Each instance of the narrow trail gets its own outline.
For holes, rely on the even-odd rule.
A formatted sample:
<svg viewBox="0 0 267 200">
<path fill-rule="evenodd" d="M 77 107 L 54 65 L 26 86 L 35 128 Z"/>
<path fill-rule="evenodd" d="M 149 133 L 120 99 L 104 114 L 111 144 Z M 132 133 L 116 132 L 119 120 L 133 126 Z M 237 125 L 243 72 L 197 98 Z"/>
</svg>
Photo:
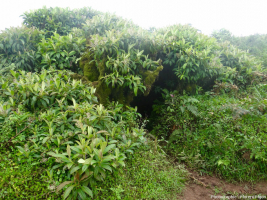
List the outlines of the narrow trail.
<svg viewBox="0 0 267 200">
<path fill-rule="evenodd" d="M 250 183 L 243 183 L 235 184 L 227 182 L 218 178 L 214 176 L 210 176 L 206 175 L 202 176 L 196 172 L 191 170 L 187 170 L 190 172 L 190 179 L 187 183 L 187 185 L 182 196 L 179 196 L 178 199 L 187 200 L 195 200 L 228 199 L 267 199 L 267 181 L 262 181 L 253 185 Z M 222 198 L 219 196 L 226 196 L 226 198 Z M 254 197 L 257 196 L 257 198 Z"/>
</svg>

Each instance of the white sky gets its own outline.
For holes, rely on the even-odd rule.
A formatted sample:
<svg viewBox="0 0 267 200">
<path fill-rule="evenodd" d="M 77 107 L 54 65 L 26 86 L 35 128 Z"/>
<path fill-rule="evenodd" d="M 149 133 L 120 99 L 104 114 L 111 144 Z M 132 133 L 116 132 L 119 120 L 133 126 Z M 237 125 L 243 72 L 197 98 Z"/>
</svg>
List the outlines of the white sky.
<svg viewBox="0 0 267 200">
<path fill-rule="evenodd" d="M 243 36 L 249 35 L 257 33 L 262 34 L 267 34 L 267 0 L 1 0 L 0 15 L 0 31 L 11 26 L 19 26 L 22 22 L 22 18 L 18 17 L 26 11 L 37 9 L 45 5 L 48 7 L 60 7 L 79 8 L 87 6 L 100 11 L 107 12 L 107 11 L 132 20 L 137 24 L 144 28 L 155 27 L 163 27 L 174 24 L 185 24 L 190 23 L 194 27 L 202 31 L 202 33 L 209 35 L 214 30 L 225 28 L 231 31 L 234 35 Z"/>
</svg>

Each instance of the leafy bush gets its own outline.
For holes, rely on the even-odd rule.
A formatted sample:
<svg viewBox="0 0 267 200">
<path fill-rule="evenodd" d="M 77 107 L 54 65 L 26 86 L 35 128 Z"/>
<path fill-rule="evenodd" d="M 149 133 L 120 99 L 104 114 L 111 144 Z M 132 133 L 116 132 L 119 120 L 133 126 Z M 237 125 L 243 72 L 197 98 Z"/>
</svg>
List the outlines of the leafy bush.
<svg viewBox="0 0 267 200">
<path fill-rule="evenodd" d="M 43 7 L 42 9 L 34 10 L 35 11 L 26 12 L 22 15 L 23 19 L 23 24 L 27 26 L 28 27 L 35 27 L 41 30 L 45 31 L 46 38 L 50 38 L 53 34 L 55 32 L 62 36 L 64 35 L 68 35 L 72 29 L 73 28 L 81 28 L 83 23 L 85 23 L 86 19 L 90 19 L 91 18 L 97 14 L 100 14 L 100 12 L 92 10 L 91 8 L 83 7 L 85 8 L 71 10 L 68 8 L 61 8 L 57 7 L 53 8 L 49 8 Z"/>
<path fill-rule="evenodd" d="M 254 56 L 261 61 L 262 61 L 262 64 L 266 69 L 267 65 L 266 53 L 267 49 L 267 39 L 266 34 L 257 34 L 246 36 L 242 36 L 240 37 L 232 35 L 231 31 L 224 29 L 220 29 L 222 30 L 214 31 L 211 35 L 216 38 L 219 42 L 223 42 L 228 41 L 233 45 L 242 50 L 248 52 L 252 55 Z"/>
<path fill-rule="evenodd" d="M 37 48 L 37 44 L 42 38 L 44 33 L 33 27 L 28 28 L 24 26 L 18 28 L 14 28 L 7 29 L 0 34 L 0 69 L 10 66 L 13 63 L 15 66 L 17 68 L 28 71 L 34 71 L 36 67 L 37 62 L 36 58 Z"/>
<path fill-rule="evenodd" d="M 163 38 L 168 41 L 163 46 L 164 53 L 167 55 L 163 59 L 163 63 L 171 68 L 180 80 L 178 83 L 178 87 L 181 91 L 189 86 L 195 88 L 196 86 L 200 86 L 208 90 L 212 88 L 216 81 L 228 82 L 243 87 L 250 85 L 255 81 L 261 81 L 262 78 L 266 79 L 263 73 L 264 69 L 262 67 L 260 62 L 252 56 L 245 52 L 238 49 L 232 45 L 229 44 L 229 42 L 219 43 L 213 38 L 204 35 L 197 32 L 197 30 L 189 26 L 172 26 L 159 30 L 159 34 L 164 34 Z"/>
<path fill-rule="evenodd" d="M 243 87 L 251 85 L 254 81 L 254 85 L 255 84 L 262 81 L 262 79 L 265 79 L 265 76 L 262 74 L 263 70 L 262 66 L 258 60 L 254 57 L 248 54 L 244 51 L 240 50 L 232 45 L 228 42 L 223 42 L 225 43 L 221 43 L 222 51 L 221 55 L 220 56 L 221 61 L 223 64 L 227 69 L 223 73 L 217 80 L 222 80 L 220 81 L 226 82 L 237 85 L 238 86 Z"/>
<path fill-rule="evenodd" d="M 117 100 L 128 105 L 133 97 L 133 92 L 136 97 L 138 91 L 148 94 L 159 73 L 163 68 L 160 63 L 160 60 L 156 60 L 149 55 L 155 45 L 149 36 L 149 32 L 138 27 L 132 23 L 109 14 L 99 16 L 95 16 L 84 24 L 83 29 L 88 40 L 89 45 L 88 51 L 82 56 L 80 64 L 85 76 L 91 81 L 96 83 L 97 92 L 100 96 L 100 102 L 105 104 L 108 97 L 111 96 L 117 101 Z"/>
<path fill-rule="evenodd" d="M 172 67 L 174 72 L 180 80 L 184 80 L 188 83 L 198 83 L 206 79 L 210 79 L 220 74 L 221 63 L 219 59 L 219 47 L 215 39 L 209 37 L 199 33 L 195 29 L 190 26 L 185 26 L 177 25 L 175 26 L 171 26 L 161 30 L 159 30 L 162 35 L 164 34 L 164 39 L 168 41 L 163 48 L 166 55 L 164 59 L 164 64 L 168 65 Z"/>
<path fill-rule="evenodd" d="M 134 29 L 139 29 L 139 27 L 131 22 L 131 21 L 124 19 L 113 14 L 105 13 L 103 14 L 101 14 L 93 16 L 91 19 L 87 19 L 83 25 L 82 24 L 82 28 L 85 32 L 86 37 L 89 38 L 93 35 L 98 35 L 102 36 L 106 34 L 106 31 L 116 30 L 119 31 L 123 31 L 127 29 L 133 29 L 133 31 L 135 31 Z"/>
<path fill-rule="evenodd" d="M 115 110 L 107 110 L 101 105 L 95 104 L 96 98 L 94 95 L 95 89 L 82 84 L 81 81 L 70 80 L 67 71 L 51 71 L 43 71 L 40 75 L 36 74 L 21 72 L 19 73 L 12 71 L 14 79 L 8 79 L 2 78 L 2 82 L 1 97 L 2 95 L 0 129 L 1 133 L 1 148 L 16 146 L 18 150 L 14 150 L 18 157 L 18 162 L 23 163 L 27 163 L 38 166 L 42 163 L 51 162 L 49 170 L 58 168 L 60 173 L 64 174 L 66 182 L 62 183 L 57 189 L 58 190 L 68 186 L 64 194 L 63 198 L 76 199 L 78 195 L 80 198 L 85 199 L 88 195 L 92 197 L 98 181 L 102 181 L 120 166 L 124 166 L 124 161 L 129 153 L 133 153 L 136 148 L 144 141 L 144 134 L 143 130 L 138 128 L 137 124 L 132 122 L 139 116 L 134 108 L 127 111 L 123 111 L 123 107 L 116 104 L 109 105 Z M 55 162 L 59 162 L 56 166 Z"/>
<path fill-rule="evenodd" d="M 251 91 L 244 94 L 223 94 L 214 96 L 209 94 L 204 95 L 190 96 L 185 95 L 181 96 L 175 92 L 166 95 L 166 105 L 154 105 L 154 111 L 157 117 L 154 123 L 156 124 L 160 119 L 161 123 L 154 128 L 153 133 L 168 140 L 167 146 L 171 153 L 181 160 L 183 160 L 193 167 L 199 167 L 202 171 L 207 172 L 214 171 L 220 176 L 229 179 L 243 181 L 254 181 L 260 178 L 267 179 L 266 175 L 267 157 L 266 152 L 267 148 L 266 143 L 266 114 L 267 109 L 266 94 L 266 84 L 251 88 Z M 162 122 L 163 117 L 166 122 Z"/>
<path fill-rule="evenodd" d="M 85 48 L 85 41 L 87 40 L 80 37 L 76 37 L 71 34 L 70 34 L 66 36 L 60 36 L 59 34 L 55 33 L 53 34 L 55 35 L 47 39 L 42 38 L 44 39 L 38 44 L 38 56 L 42 57 L 41 65 L 37 66 L 42 69 L 43 68 L 47 69 L 52 66 L 55 68 L 60 69 L 72 69 L 72 71 L 76 71 L 77 72 L 79 68 L 77 63 L 80 59 L 81 54 L 84 52 Z M 76 28 L 76 32 L 78 31 Z"/>
<path fill-rule="evenodd" d="M 27 73 L 23 71 L 18 72 L 12 71 L 11 72 L 14 78 L 11 83 L 10 79 L 5 80 L 2 76 L 2 83 L 0 83 L 2 89 L 0 93 L 2 97 L 5 102 L 3 105 L 14 107 L 16 107 L 22 104 L 26 108 L 31 111 L 44 109 L 48 109 L 52 106 L 58 107 L 59 106 L 67 106 L 76 99 L 77 103 L 83 102 L 87 99 L 88 103 L 93 103 L 97 102 L 97 98 L 91 94 L 96 90 L 81 83 L 81 81 L 72 80 L 69 73 L 65 71 L 58 72 L 54 70 L 55 71 L 48 71 L 44 70 L 40 75 L 35 73 Z"/>
</svg>

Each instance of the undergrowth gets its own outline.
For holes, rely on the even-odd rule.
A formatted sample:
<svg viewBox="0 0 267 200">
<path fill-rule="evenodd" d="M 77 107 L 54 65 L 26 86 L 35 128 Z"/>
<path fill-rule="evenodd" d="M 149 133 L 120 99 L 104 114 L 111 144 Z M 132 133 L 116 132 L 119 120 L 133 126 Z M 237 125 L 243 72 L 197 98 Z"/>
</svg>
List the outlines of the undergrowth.
<svg viewBox="0 0 267 200">
<path fill-rule="evenodd" d="M 114 200 L 121 199 L 177 199 L 177 196 L 181 194 L 184 188 L 188 173 L 182 165 L 178 165 L 170 161 L 157 143 L 147 139 L 147 143 L 130 156 L 125 163 L 126 166 L 113 174 L 109 174 L 106 179 L 105 182 L 99 183 L 95 189 L 95 196 L 93 199 L 99 200 L 106 199 Z M 1 151 L 1 169 L 0 176 L 2 176 L 0 194 L 0 198 L 5 199 L 62 199 L 62 193 L 55 193 L 56 185 L 66 179 L 65 175 L 59 170 L 51 171 L 47 169 L 51 169 L 52 161 L 39 166 L 32 166 L 31 163 L 21 163 L 17 161 L 17 157 L 15 153 L 11 151 Z"/>
<path fill-rule="evenodd" d="M 202 95 L 189 96 L 185 94 L 181 96 L 177 92 L 169 93 L 165 90 L 165 104 L 154 105 L 154 113 L 156 117 L 150 121 L 155 125 L 152 133 L 167 140 L 166 150 L 171 154 L 175 156 L 178 160 L 186 162 L 191 167 L 196 168 L 205 173 L 215 173 L 219 176 L 226 179 L 234 181 L 257 181 L 261 179 L 267 179 L 267 146 L 266 142 L 267 120 L 266 109 L 267 103 L 266 96 L 267 86 L 263 84 L 250 88 L 242 92 L 233 91 L 229 93 L 216 94 L 212 92 L 208 92 Z"/>
<path fill-rule="evenodd" d="M 153 141 L 148 140 L 148 144 L 140 148 L 136 153 L 131 156 L 126 164 L 126 168 L 122 169 L 112 177 L 109 178 L 109 181 L 105 182 L 100 191 L 97 199 L 177 199 L 177 197 L 183 190 L 188 173 L 185 169 L 183 165 L 176 165 L 178 164 L 170 161 L 170 160 L 161 149 L 159 145 Z"/>
</svg>

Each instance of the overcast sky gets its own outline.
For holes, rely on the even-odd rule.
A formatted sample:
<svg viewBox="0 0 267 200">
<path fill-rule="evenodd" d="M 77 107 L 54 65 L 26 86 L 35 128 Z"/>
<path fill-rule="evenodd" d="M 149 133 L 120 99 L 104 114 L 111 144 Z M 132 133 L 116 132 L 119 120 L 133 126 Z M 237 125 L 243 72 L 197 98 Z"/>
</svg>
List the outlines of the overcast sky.
<svg viewBox="0 0 267 200">
<path fill-rule="evenodd" d="M 202 31 L 202 33 L 209 35 L 215 30 L 225 28 L 231 31 L 235 35 L 244 36 L 257 33 L 262 34 L 267 34 L 267 0 L 82 0 L 1 0 L 0 15 L 0 31 L 11 26 L 20 26 L 22 22 L 20 15 L 27 11 L 41 8 L 45 5 L 48 7 L 67 7 L 71 8 L 91 7 L 96 10 L 107 12 L 115 13 L 120 16 L 130 19 L 135 23 L 144 28 L 155 27 L 163 27 L 174 24 L 185 24 L 190 23 L 194 27 Z"/>
</svg>

